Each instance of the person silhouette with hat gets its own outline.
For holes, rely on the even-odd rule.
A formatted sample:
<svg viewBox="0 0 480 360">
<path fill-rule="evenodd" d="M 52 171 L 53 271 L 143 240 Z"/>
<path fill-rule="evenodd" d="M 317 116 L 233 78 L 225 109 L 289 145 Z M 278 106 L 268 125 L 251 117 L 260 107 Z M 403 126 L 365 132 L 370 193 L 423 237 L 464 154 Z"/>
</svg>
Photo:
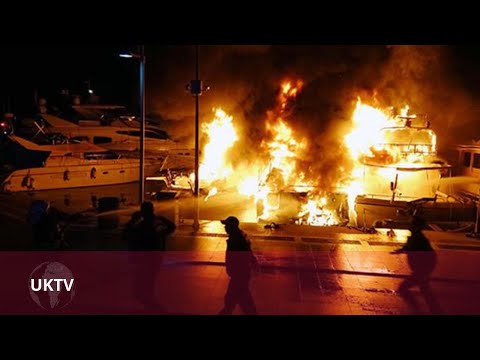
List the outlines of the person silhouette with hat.
<svg viewBox="0 0 480 360">
<path fill-rule="evenodd" d="M 251 249 L 251 245 L 247 236 L 239 227 L 239 220 L 235 217 L 231 216 L 220 222 L 225 226 L 225 230 L 228 235 L 225 263 L 226 265 L 226 271 L 230 279 L 227 291 L 224 297 L 224 308 L 220 311 L 219 315 L 231 315 L 238 304 L 245 314 L 252 315 L 257 314 L 256 308 L 249 286 L 252 268 L 256 263 L 256 259 Z"/>
<path fill-rule="evenodd" d="M 398 293 L 406 302 L 414 313 L 418 313 L 421 307 L 411 289 L 413 287 L 419 288 L 431 313 L 436 314 L 440 314 L 443 312 L 439 303 L 433 293 L 430 284 L 430 277 L 437 264 L 437 256 L 435 251 L 422 231 L 428 226 L 425 220 L 421 215 L 415 214 L 412 219 L 410 228 L 411 234 L 406 243 L 403 247 L 391 253 L 398 254 L 405 253 L 407 256 L 407 261 L 412 273 L 403 280 L 398 289 Z"/>
</svg>

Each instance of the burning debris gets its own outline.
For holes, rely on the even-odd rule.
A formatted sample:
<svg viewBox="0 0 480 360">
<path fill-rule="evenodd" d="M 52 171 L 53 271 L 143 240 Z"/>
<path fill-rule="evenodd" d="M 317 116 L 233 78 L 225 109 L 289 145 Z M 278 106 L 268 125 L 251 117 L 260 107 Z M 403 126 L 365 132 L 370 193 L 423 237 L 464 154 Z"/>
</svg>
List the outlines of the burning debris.
<svg viewBox="0 0 480 360">
<path fill-rule="evenodd" d="M 348 221 L 348 209 L 345 194 L 329 194 L 329 197 L 316 197 L 307 201 L 307 203 L 302 206 L 302 211 L 299 215 L 299 219 L 295 223 L 301 225 L 305 224 L 315 226 L 331 226 L 340 224 L 345 225 Z"/>
</svg>

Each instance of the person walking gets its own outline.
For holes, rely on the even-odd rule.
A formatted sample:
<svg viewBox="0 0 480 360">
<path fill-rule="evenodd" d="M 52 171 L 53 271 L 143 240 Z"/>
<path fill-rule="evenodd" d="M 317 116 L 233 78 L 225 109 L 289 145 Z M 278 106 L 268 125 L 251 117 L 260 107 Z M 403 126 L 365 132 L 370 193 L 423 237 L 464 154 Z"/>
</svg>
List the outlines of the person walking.
<svg viewBox="0 0 480 360">
<path fill-rule="evenodd" d="M 149 202 L 142 203 L 140 211 L 134 213 L 124 229 L 123 238 L 127 241 L 128 249 L 131 252 L 130 257 L 130 262 L 133 267 L 133 286 L 132 288 L 134 297 L 141 302 L 146 310 L 155 312 L 166 313 L 166 311 L 155 299 L 156 278 L 159 266 L 163 258 L 158 256 L 158 252 L 162 252 L 166 250 L 166 238 L 176 230 L 176 225 L 171 221 L 165 217 L 155 215 L 153 203 Z"/>
<path fill-rule="evenodd" d="M 226 267 L 226 271 L 230 279 L 227 291 L 224 297 L 224 308 L 218 313 L 221 315 L 231 315 L 238 304 L 245 314 L 252 315 L 258 314 L 250 289 L 250 281 L 252 269 L 257 263 L 256 259 L 251 249 L 251 245 L 247 236 L 239 227 L 239 220 L 235 217 L 231 216 L 220 222 L 225 226 L 225 230 L 228 235 L 225 261 Z"/>
</svg>

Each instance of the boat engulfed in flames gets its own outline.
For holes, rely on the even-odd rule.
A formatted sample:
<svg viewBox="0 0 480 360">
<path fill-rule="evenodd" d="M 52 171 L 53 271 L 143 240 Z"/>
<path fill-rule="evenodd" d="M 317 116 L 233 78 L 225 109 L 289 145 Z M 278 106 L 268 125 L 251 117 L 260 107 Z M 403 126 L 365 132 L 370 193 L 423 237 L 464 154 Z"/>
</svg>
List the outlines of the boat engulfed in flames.
<svg viewBox="0 0 480 360">
<path fill-rule="evenodd" d="M 380 226 L 386 222 L 393 226 L 399 227 L 408 222 L 412 212 L 404 210 L 421 211 L 427 221 L 453 221 L 470 220 L 473 214 L 472 208 L 457 201 L 453 196 L 447 195 L 448 191 L 442 187 L 442 180 L 451 176 L 451 166 L 437 156 L 437 138 L 435 133 L 430 127 L 430 123 L 423 117 L 406 115 L 395 118 L 396 123 L 381 129 L 379 133 L 381 140 L 359 155 L 357 167 L 357 180 L 358 186 L 361 190 L 356 194 L 354 212 L 356 225 L 365 228 Z"/>
</svg>

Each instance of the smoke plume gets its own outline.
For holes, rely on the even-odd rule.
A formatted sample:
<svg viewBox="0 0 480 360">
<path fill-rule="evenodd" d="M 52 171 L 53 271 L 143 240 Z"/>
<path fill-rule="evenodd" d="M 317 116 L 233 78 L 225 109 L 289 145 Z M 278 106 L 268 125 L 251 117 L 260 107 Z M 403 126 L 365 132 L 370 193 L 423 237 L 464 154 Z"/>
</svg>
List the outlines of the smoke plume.
<svg viewBox="0 0 480 360">
<path fill-rule="evenodd" d="M 294 135 L 309 142 L 308 150 L 299 155 L 298 164 L 309 179 L 313 179 L 321 188 L 327 190 L 348 174 L 350 158 L 342 140 L 348 132 L 356 100 L 360 96 L 364 102 L 384 108 L 393 107 L 399 109 L 408 104 L 412 113 L 426 113 L 438 138 L 440 153 L 456 142 L 466 140 L 473 133 L 467 129 L 472 125 L 472 98 L 462 88 L 451 67 L 451 55 L 448 47 L 442 46 L 199 46 L 200 78 L 212 89 L 200 97 L 200 121 L 209 121 L 213 116 L 212 108 L 220 107 L 233 116 L 241 137 L 230 152 L 232 163 L 240 169 L 264 155 L 261 144 L 266 135 L 265 123 L 267 112 L 275 107 L 282 79 L 301 79 L 305 84 L 285 118 L 294 131 Z M 179 140 L 193 144 L 195 106 L 193 97 L 186 91 L 186 84 L 195 77 L 195 50 L 193 46 L 167 47 L 148 56 L 155 65 L 149 77 L 149 90 L 152 94 L 149 106 L 163 121 L 164 126 Z"/>
</svg>

